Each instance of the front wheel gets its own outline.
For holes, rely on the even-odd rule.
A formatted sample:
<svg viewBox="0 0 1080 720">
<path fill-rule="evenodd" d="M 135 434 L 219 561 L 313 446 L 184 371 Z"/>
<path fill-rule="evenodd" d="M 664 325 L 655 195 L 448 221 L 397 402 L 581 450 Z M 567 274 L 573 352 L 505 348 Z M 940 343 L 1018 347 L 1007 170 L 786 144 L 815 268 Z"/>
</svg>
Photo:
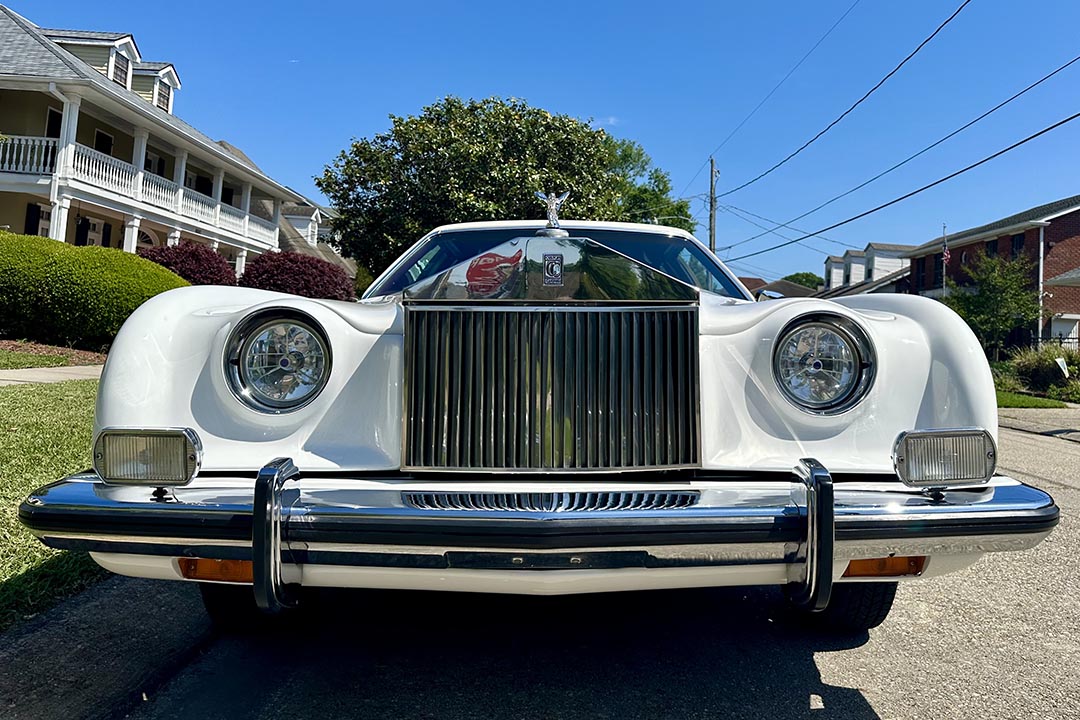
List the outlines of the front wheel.
<svg viewBox="0 0 1080 720">
<path fill-rule="evenodd" d="M 256 604 L 251 585 L 235 585 L 218 583 L 200 582 L 199 586 L 204 606 L 215 628 L 226 632 L 247 631 L 254 629 L 265 617 Z"/>
<path fill-rule="evenodd" d="M 819 613 L 805 613 L 806 619 L 814 624 L 842 632 L 862 632 L 878 626 L 886 619 L 893 605 L 898 583 L 838 583 L 833 586 L 830 600 L 826 609 Z"/>
</svg>

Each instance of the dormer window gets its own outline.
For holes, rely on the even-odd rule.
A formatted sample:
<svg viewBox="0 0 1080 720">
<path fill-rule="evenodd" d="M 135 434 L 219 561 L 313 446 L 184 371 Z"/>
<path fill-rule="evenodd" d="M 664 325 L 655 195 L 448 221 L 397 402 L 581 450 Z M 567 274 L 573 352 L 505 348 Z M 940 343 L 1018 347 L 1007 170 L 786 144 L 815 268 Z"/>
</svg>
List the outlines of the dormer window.
<svg viewBox="0 0 1080 720">
<path fill-rule="evenodd" d="M 126 88 L 128 85 L 128 77 L 130 65 L 128 58 L 117 51 L 114 58 L 113 70 L 111 79 L 118 84 Z"/>
<path fill-rule="evenodd" d="M 167 83 L 159 81 L 157 89 L 156 104 L 157 106 L 166 112 L 171 112 L 171 88 Z"/>
</svg>

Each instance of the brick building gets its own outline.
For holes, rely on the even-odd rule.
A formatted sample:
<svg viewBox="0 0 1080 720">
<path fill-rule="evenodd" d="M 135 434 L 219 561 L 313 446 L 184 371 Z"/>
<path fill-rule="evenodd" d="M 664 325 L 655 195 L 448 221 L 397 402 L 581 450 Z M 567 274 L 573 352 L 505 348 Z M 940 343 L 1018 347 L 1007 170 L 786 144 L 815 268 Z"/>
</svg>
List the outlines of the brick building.
<svg viewBox="0 0 1080 720">
<path fill-rule="evenodd" d="M 910 292 L 932 297 L 940 297 L 943 292 L 943 279 L 945 275 L 962 286 L 970 282 L 964 269 L 971 265 L 977 252 L 1014 258 L 1024 255 L 1032 261 L 1031 289 L 1040 294 L 1043 307 L 1043 321 L 1040 334 L 1042 338 L 1077 339 L 1080 316 L 1080 287 L 1045 287 L 1045 281 L 1080 267 L 1080 194 L 1052 202 L 976 227 L 950 234 L 945 237 L 951 255 L 947 267 L 943 267 L 943 239 L 938 236 L 904 255 L 910 262 Z M 1015 337 L 1013 342 L 1022 342 L 1023 338 Z"/>
</svg>

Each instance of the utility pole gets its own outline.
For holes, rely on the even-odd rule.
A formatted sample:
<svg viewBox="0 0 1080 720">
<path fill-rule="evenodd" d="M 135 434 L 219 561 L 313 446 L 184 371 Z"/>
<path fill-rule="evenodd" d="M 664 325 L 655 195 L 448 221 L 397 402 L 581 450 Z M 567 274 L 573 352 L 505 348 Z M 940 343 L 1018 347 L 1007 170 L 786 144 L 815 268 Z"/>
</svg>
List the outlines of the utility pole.
<svg viewBox="0 0 1080 720">
<path fill-rule="evenodd" d="M 710 183 L 709 206 L 709 248 L 714 254 L 716 249 L 716 204 L 717 200 L 716 193 L 716 179 L 717 175 L 714 158 L 711 155 L 709 159 L 710 165 Z"/>
</svg>

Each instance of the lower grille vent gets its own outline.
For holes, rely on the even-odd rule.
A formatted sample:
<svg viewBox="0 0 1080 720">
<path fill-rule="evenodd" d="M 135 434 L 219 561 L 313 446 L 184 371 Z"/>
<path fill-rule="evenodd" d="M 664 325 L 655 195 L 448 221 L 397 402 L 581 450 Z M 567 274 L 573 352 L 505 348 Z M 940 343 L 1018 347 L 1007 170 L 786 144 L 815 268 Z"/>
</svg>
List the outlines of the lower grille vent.
<svg viewBox="0 0 1080 720">
<path fill-rule="evenodd" d="M 552 493 L 494 493 L 406 492 L 401 495 L 406 505 L 416 509 L 431 510 L 496 512 L 545 512 L 568 513 L 578 512 L 666 510 L 689 508 L 696 504 L 700 494 L 692 491 L 680 492 L 574 492 Z"/>
</svg>

